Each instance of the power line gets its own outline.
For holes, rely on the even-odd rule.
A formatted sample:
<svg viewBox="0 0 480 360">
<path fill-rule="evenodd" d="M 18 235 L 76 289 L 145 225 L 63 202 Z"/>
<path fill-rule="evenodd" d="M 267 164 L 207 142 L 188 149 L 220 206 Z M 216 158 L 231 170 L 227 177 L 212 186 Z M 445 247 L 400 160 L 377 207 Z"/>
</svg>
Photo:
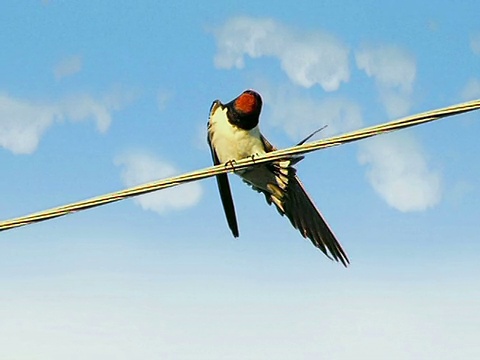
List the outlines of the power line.
<svg viewBox="0 0 480 360">
<path fill-rule="evenodd" d="M 148 183 L 134 187 L 85 200 L 11 219 L 0 222 L 0 231 L 6 230 L 66 215 L 72 213 L 108 204 L 132 197 L 175 186 L 185 183 L 200 180 L 217 175 L 247 168 L 251 166 L 305 154 L 329 147 L 340 145 L 378 135 L 425 123 L 437 120 L 442 118 L 480 109 L 480 99 L 407 117 L 394 121 L 362 129 L 321 140 L 271 152 L 261 156 L 239 160 L 230 165 L 223 164 Z"/>
</svg>

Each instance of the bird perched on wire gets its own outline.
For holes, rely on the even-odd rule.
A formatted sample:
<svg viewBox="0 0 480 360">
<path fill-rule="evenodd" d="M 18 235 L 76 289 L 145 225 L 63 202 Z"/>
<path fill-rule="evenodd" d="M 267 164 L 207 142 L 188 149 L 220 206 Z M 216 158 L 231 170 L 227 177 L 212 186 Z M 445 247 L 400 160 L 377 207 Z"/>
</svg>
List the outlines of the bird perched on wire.
<svg viewBox="0 0 480 360">
<path fill-rule="evenodd" d="M 235 173 L 255 190 L 264 194 L 268 204 L 274 204 L 280 214 L 287 216 L 293 226 L 297 229 L 328 257 L 334 260 L 339 261 L 346 267 L 349 262 L 348 257 L 316 206 L 306 192 L 296 173 L 294 166 L 303 157 L 292 157 L 287 159 L 264 164 L 259 164 Z M 248 157 L 255 157 L 276 150 L 272 144 L 261 134 L 259 127 L 259 118 L 262 107 L 262 100 L 260 95 L 252 90 L 246 90 L 235 99 L 223 105 L 219 100 L 214 101 L 211 107 L 208 125 L 208 140 L 214 164 L 230 163 Z M 234 237 L 239 237 L 239 232 L 234 205 L 227 174 L 221 174 L 216 177 L 221 199 L 228 223 Z"/>
</svg>

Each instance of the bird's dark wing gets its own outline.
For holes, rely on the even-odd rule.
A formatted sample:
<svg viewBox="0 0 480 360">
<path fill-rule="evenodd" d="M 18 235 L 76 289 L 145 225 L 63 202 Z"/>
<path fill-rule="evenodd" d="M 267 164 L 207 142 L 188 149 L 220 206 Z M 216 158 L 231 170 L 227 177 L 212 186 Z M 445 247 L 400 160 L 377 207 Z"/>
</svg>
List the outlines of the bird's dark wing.
<svg viewBox="0 0 480 360">
<path fill-rule="evenodd" d="M 226 217 L 228 225 L 231 230 L 234 237 L 239 237 L 239 233 L 234 204 L 229 183 L 227 174 L 221 174 L 216 176 L 216 179 L 222 203 Z M 220 162 L 214 148 L 213 147 L 210 140 L 210 135 L 208 138 L 208 142 L 211 152 L 212 158 L 214 165 L 220 164 Z"/>
<path fill-rule="evenodd" d="M 280 214 L 287 216 L 293 226 L 298 229 L 304 238 L 309 238 L 315 246 L 321 250 L 326 256 L 336 261 L 340 261 L 346 267 L 349 263 L 348 257 L 318 209 L 306 192 L 303 185 L 296 174 L 296 169 L 292 166 L 301 159 L 293 158 L 295 159 L 278 161 L 268 165 L 270 169 L 275 175 L 276 184 L 269 184 L 269 192 L 263 191 L 269 204 L 274 203 Z M 274 148 L 266 139 L 262 137 L 267 152 L 275 150 Z"/>
<path fill-rule="evenodd" d="M 291 177 L 288 186 L 286 198 L 284 204 L 285 214 L 289 219 L 293 226 L 298 229 L 303 236 L 309 238 L 315 246 L 328 256 L 328 252 L 334 260 L 339 261 L 346 267 L 349 262 L 348 257 L 318 209 L 306 192 L 297 175 Z"/>
</svg>

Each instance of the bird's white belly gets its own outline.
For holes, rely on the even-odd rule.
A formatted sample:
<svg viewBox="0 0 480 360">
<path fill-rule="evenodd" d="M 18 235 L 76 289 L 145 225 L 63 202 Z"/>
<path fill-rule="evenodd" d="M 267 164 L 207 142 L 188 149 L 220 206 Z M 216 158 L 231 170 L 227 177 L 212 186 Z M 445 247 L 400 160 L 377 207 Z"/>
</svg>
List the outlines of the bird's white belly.
<svg viewBox="0 0 480 360">
<path fill-rule="evenodd" d="M 212 128 L 212 134 L 211 141 L 214 146 L 219 161 L 223 163 L 232 160 L 239 160 L 254 155 L 259 155 L 265 153 L 264 146 L 260 136 L 260 132 L 257 126 L 250 130 L 245 130 L 232 125 L 228 121 L 226 115 L 226 109 L 222 110 L 218 109 L 212 116 L 210 120 L 210 125 Z"/>
<path fill-rule="evenodd" d="M 265 149 L 258 126 L 250 130 L 244 130 L 230 124 L 227 118 L 226 110 L 219 107 L 210 118 L 210 140 L 220 162 L 223 163 L 233 160 L 238 160 L 255 155 L 261 155 L 266 153 Z M 246 182 L 263 191 L 270 192 L 268 185 L 278 183 L 274 173 L 264 165 L 257 165 L 245 170 L 240 171 L 236 171 L 236 174 L 242 177 Z"/>
</svg>

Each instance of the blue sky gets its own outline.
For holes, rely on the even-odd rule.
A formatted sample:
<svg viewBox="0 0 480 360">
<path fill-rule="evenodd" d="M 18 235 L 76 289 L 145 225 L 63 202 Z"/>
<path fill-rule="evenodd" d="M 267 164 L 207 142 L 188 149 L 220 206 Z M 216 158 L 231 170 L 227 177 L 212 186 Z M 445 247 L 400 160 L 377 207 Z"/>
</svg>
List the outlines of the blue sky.
<svg viewBox="0 0 480 360">
<path fill-rule="evenodd" d="M 240 239 L 234 240 L 229 233 L 213 179 L 0 233 L 0 358 L 17 359 L 409 359 L 475 359 L 480 356 L 479 221 L 480 216 L 479 113 L 471 113 L 396 133 L 311 154 L 298 165 L 300 177 L 347 251 L 352 263 L 348 270 L 328 260 L 239 179 L 231 178 L 240 226 Z M 318 127 L 329 125 L 319 136 L 327 136 L 480 97 L 480 6 L 477 1 L 451 2 L 373 2 L 309 1 L 289 3 L 244 1 L 239 3 L 128 1 L 73 2 L 53 1 L 4 1 L 0 6 L 0 219 L 10 218 L 210 165 L 210 154 L 205 140 L 208 111 L 213 100 L 229 101 L 245 89 L 254 88 L 262 94 L 265 105 L 261 120 L 262 131 L 277 147 L 289 147 Z"/>
</svg>

